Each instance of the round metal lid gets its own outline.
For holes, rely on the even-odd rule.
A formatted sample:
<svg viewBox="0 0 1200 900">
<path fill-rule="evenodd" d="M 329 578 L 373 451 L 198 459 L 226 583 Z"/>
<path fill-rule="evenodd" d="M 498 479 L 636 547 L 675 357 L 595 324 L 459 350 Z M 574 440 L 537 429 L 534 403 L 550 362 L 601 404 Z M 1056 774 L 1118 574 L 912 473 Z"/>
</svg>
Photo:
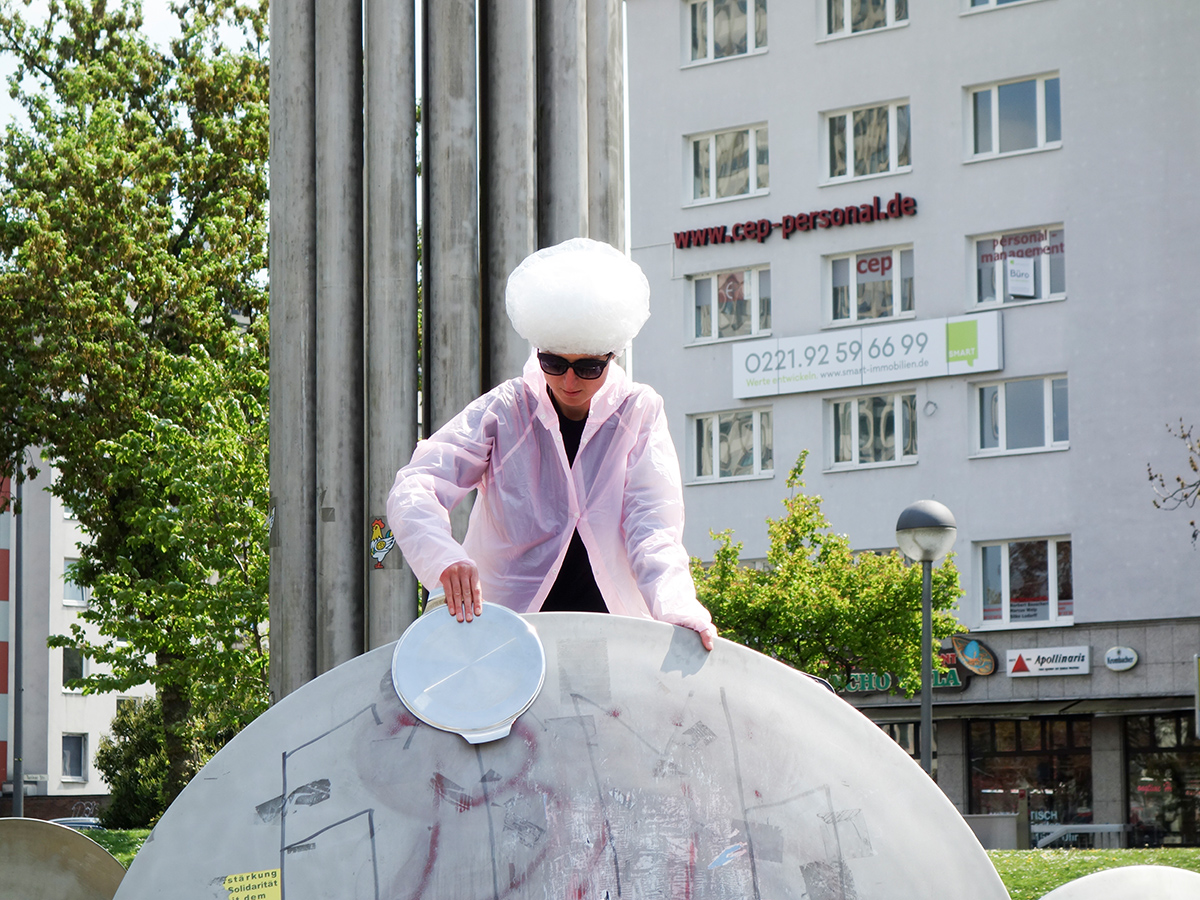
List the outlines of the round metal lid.
<svg viewBox="0 0 1200 900">
<path fill-rule="evenodd" d="M 508 608 L 485 602 L 482 614 L 469 623 L 461 623 L 441 609 L 414 621 L 395 645 L 392 663 L 392 680 L 400 700 L 420 720 L 436 728 L 460 734 L 473 745 L 506 737 L 515 719 L 531 705 L 542 687 L 546 669 L 545 651 L 534 627 Z"/>
</svg>

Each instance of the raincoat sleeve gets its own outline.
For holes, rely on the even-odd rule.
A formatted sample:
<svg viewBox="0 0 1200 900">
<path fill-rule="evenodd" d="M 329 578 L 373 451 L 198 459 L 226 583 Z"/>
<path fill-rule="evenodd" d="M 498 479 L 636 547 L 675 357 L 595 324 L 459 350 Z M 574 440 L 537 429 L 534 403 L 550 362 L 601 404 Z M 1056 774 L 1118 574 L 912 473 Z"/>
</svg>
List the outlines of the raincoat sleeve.
<svg viewBox="0 0 1200 900">
<path fill-rule="evenodd" d="M 650 409 L 629 457 L 622 514 L 622 525 L 628 557 L 639 587 L 653 618 L 716 636 L 710 613 L 697 600 L 686 551 L 682 543 L 684 510 L 678 457 L 667 427 L 661 398 L 653 394 Z"/>
<path fill-rule="evenodd" d="M 419 442 L 408 465 L 399 470 L 387 502 L 388 521 L 398 546 L 420 581 L 431 590 L 439 586 L 441 573 L 450 565 L 464 561 L 474 562 L 452 535 L 449 514 L 485 477 L 490 464 L 492 445 L 486 425 L 490 418 L 489 397 L 485 395 L 428 438 Z"/>
</svg>

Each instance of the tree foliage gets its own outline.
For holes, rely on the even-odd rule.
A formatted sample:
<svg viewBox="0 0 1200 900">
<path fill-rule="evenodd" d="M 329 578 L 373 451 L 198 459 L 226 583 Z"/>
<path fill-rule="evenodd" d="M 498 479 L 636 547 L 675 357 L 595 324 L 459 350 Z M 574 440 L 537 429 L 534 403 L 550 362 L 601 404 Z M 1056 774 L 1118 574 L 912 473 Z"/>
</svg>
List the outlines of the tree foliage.
<svg viewBox="0 0 1200 900">
<path fill-rule="evenodd" d="M 0 138 L 0 320 L 9 324 L 0 370 L 0 475 L 13 474 L 35 447 L 55 471 L 52 490 L 75 515 L 89 537 L 72 577 L 91 593 L 81 626 L 55 640 L 111 667 L 111 674 L 92 674 L 80 684 L 88 691 L 122 690 L 147 681 L 155 686 L 162 707 L 169 797 L 182 788 L 194 766 L 196 742 L 244 724 L 266 704 L 265 680 L 267 447 L 266 235 L 268 104 L 265 0 L 195 0 L 175 6 L 181 31 L 166 53 L 146 40 L 137 0 L 48 0 L 46 16 L 29 22 L 12 0 L 0 0 L 0 51 L 17 61 L 8 87 L 25 114 Z"/>
<path fill-rule="evenodd" d="M 785 515 L 767 522 L 769 546 L 766 568 L 760 569 L 740 565 L 741 543 L 735 542 L 731 530 L 713 534 L 720 543 L 710 567 L 693 560 L 693 572 L 699 598 L 710 611 L 722 635 L 811 674 L 838 682 L 854 671 L 890 672 L 909 696 L 920 689 L 922 586 L 922 566 L 908 564 L 896 550 L 886 555 L 852 552 L 847 536 L 833 533 L 821 507 L 821 497 L 804 494 L 801 477 L 808 451 L 803 452 L 786 481 L 793 494 L 784 500 Z M 936 642 L 962 629 L 950 611 L 962 593 L 956 568 L 949 558 L 932 573 L 933 634 Z M 935 651 L 935 665 L 942 666 Z"/>
<path fill-rule="evenodd" d="M 120 704 L 111 725 L 111 732 L 100 739 L 95 758 L 96 767 L 103 775 L 110 789 L 110 799 L 101 816 L 102 826 L 112 829 L 125 829 L 150 826 L 161 814 L 169 801 L 166 795 L 168 765 L 165 754 L 161 705 L 155 697 L 125 701 Z"/>
<path fill-rule="evenodd" d="M 1168 510 L 1173 510 L 1183 506 L 1194 508 L 1200 496 L 1200 439 L 1193 436 L 1193 428 L 1181 419 L 1177 429 L 1167 425 L 1167 431 L 1184 443 L 1190 472 L 1188 476 L 1175 475 L 1168 489 L 1166 477 L 1161 473 L 1157 473 L 1148 465 L 1147 470 L 1149 478 L 1158 497 L 1153 502 L 1155 507 Z M 1192 541 L 1194 545 L 1200 540 L 1200 529 L 1197 525 L 1197 521 L 1193 519 L 1188 523 L 1192 530 Z"/>
</svg>

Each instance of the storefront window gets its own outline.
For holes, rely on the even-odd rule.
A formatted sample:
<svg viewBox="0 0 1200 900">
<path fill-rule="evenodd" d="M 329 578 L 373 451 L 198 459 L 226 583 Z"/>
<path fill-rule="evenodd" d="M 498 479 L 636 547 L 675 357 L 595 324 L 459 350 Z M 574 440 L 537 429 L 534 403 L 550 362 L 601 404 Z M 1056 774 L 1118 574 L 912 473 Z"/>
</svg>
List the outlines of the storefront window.
<svg viewBox="0 0 1200 900">
<path fill-rule="evenodd" d="M 1129 822 L 1132 827 L 1130 846 L 1200 846 L 1200 742 L 1197 738 L 1192 713 L 1126 717 L 1125 721 L 1126 755 L 1128 762 L 1128 784 Z"/>
<path fill-rule="evenodd" d="M 1031 826 L 1092 822 L 1091 724 L 1088 718 L 1033 718 L 1021 720 L 969 720 L 968 727 L 970 774 L 970 813 L 1016 813 L 1020 791 L 1026 791 Z M 1066 835 L 1065 844 L 1076 847 L 1091 846 L 1088 835 Z"/>
</svg>

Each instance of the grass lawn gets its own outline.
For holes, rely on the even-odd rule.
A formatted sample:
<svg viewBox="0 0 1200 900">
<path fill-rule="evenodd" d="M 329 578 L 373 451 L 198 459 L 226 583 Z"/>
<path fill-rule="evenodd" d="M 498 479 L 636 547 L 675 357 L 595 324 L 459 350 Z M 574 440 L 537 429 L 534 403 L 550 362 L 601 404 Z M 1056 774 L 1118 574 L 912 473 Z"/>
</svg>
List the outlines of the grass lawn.
<svg viewBox="0 0 1200 900">
<path fill-rule="evenodd" d="M 89 829 L 82 833 L 102 846 L 128 869 L 134 857 L 149 834 L 150 829 L 110 830 L 97 829 Z"/>
<path fill-rule="evenodd" d="M 987 852 L 1000 875 L 1013 900 L 1038 900 L 1053 889 L 1073 880 L 1103 869 L 1129 865 L 1163 865 L 1200 872 L 1200 848 L 1172 848 L 1166 849 L 992 851 Z"/>
<path fill-rule="evenodd" d="M 992 851 L 988 854 L 1013 900 L 1039 900 L 1051 890 L 1077 878 L 1104 869 L 1128 865 L 1167 865 L 1200 873 L 1200 848 L 1175 848 L 1169 849 Z M 149 833 L 149 829 L 127 830 L 90 830 L 84 833 L 111 852 L 127 869 Z"/>
</svg>

